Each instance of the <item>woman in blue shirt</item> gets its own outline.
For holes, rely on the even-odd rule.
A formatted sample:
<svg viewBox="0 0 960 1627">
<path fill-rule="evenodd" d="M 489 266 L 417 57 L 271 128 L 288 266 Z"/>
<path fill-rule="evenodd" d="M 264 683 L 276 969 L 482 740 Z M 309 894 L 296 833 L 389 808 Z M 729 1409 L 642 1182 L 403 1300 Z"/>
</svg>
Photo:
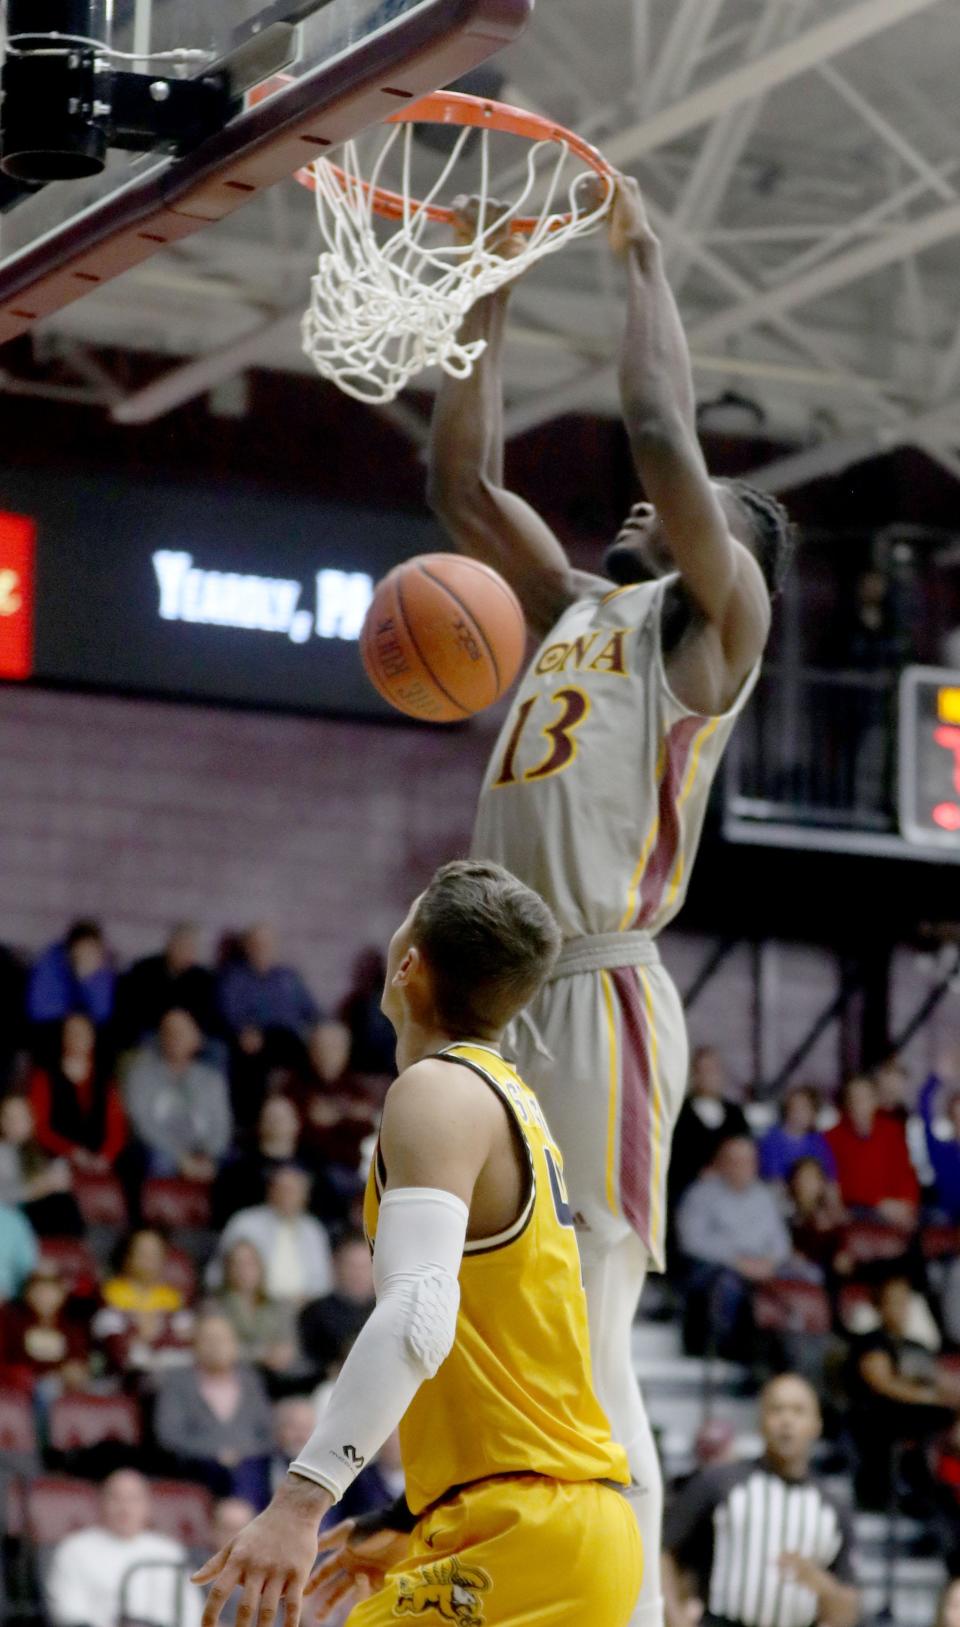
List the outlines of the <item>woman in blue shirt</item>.
<svg viewBox="0 0 960 1627">
<path fill-rule="evenodd" d="M 960 1222 L 960 1092 L 957 1075 L 950 1065 L 942 1064 L 940 1070 L 929 1077 L 922 1090 L 917 1105 L 924 1128 L 927 1151 L 934 1174 L 937 1206 L 953 1222 Z M 945 1082 L 953 1086 L 952 1092 L 943 1104 L 943 1111 L 952 1126 L 953 1134 L 950 1139 L 942 1139 L 936 1132 L 937 1113 L 934 1101 Z"/>
<path fill-rule="evenodd" d="M 825 1138 L 815 1127 L 821 1103 L 817 1091 L 811 1085 L 797 1084 L 788 1091 L 782 1101 L 780 1122 L 769 1129 L 759 1141 L 760 1175 L 765 1180 L 786 1183 L 794 1166 L 803 1158 L 814 1158 L 821 1166 L 829 1181 L 836 1181 L 836 1167 L 833 1154 Z"/>
</svg>

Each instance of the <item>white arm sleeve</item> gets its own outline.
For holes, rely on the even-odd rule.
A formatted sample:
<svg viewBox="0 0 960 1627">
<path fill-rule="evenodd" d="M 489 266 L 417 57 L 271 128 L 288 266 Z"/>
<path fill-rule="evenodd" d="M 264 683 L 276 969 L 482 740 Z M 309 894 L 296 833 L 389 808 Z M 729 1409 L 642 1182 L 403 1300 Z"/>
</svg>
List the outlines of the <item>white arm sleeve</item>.
<svg viewBox="0 0 960 1627">
<path fill-rule="evenodd" d="M 468 1208 L 460 1199 L 445 1190 L 411 1187 L 387 1192 L 380 1205 L 373 1264 L 376 1305 L 346 1360 L 319 1425 L 290 1470 L 327 1488 L 337 1502 L 367 1461 L 372 1459 L 401 1420 L 421 1384 L 435 1374 L 453 1347 L 459 1303 L 458 1276 L 466 1239 Z"/>
</svg>

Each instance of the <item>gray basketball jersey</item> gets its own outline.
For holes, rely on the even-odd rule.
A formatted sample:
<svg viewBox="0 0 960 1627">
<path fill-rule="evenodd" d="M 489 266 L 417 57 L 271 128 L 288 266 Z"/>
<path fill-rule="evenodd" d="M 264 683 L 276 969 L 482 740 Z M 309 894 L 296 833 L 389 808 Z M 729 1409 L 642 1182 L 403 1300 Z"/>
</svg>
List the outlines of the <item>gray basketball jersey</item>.
<svg viewBox="0 0 960 1627">
<path fill-rule="evenodd" d="M 483 783 L 471 852 L 501 863 L 538 891 L 551 906 L 566 938 L 630 930 L 658 933 L 682 908 L 704 820 L 710 787 L 733 727 L 756 682 L 759 662 L 728 712 L 714 718 L 693 713 L 672 694 L 665 671 L 660 640 L 661 610 L 670 577 L 604 593 L 602 585 L 567 608 L 533 659 L 504 724 Z"/>
</svg>

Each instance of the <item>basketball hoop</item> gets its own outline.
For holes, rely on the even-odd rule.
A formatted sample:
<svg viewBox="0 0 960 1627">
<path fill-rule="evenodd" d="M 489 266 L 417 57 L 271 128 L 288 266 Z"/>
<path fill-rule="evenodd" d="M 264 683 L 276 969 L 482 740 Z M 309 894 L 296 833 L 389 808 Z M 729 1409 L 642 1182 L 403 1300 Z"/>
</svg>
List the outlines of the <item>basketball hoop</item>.
<svg viewBox="0 0 960 1627">
<path fill-rule="evenodd" d="M 378 129 L 379 149 L 363 171 L 356 141 L 346 141 L 336 163 L 320 159 L 296 177 L 315 194 L 322 249 L 302 327 L 303 347 L 320 373 L 357 400 L 391 402 L 414 375 L 435 364 L 456 377 L 467 377 L 485 341 L 462 342 L 457 338 L 464 316 L 475 302 L 525 272 L 532 264 L 595 229 L 607 213 L 614 191 L 614 173 L 600 153 L 576 134 L 541 117 L 496 102 L 454 92 L 436 92 L 401 109 Z M 519 191 L 511 205 L 491 201 L 493 168 L 490 147 L 492 133 L 520 138 L 530 144 L 521 165 Z M 413 171 L 423 161 L 413 141 L 420 123 L 459 128 L 448 155 L 419 198 Z M 470 189 L 474 226 L 468 233 L 445 197 L 466 189 L 453 180 L 468 148 L 477 184 Z M 396 224 L 388 234 L 376 230 L 377 219 Z M 508 235 L 509 253 L 496 251 Z M 397 170 L 395 190 L 385 180 Z"/>
</svg>

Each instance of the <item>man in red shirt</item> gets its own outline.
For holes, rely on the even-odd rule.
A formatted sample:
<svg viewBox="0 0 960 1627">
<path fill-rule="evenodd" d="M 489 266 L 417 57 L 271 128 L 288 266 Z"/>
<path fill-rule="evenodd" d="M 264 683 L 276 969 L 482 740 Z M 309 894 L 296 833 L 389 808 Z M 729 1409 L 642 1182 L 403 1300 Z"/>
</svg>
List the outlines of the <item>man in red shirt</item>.
<svg viewBox="0 0 960 1627">
<path fill-rule="evenodd" d="M 904 1128 L 898 1119 L 880 1111 L 877 1087 L 870 1078 L 854 1077 L 846 1083 L 840 1095 L 841 1119 L 825 1136 L 836 1160 L 840 1191 L 845 1205 L 853 1211 L 870 1210 L 878 1218 L 903 1229 L 911 1229 L 916 1223 L 919 1201 L 919 1185 L 910 1160 Z"/>
</svg>

